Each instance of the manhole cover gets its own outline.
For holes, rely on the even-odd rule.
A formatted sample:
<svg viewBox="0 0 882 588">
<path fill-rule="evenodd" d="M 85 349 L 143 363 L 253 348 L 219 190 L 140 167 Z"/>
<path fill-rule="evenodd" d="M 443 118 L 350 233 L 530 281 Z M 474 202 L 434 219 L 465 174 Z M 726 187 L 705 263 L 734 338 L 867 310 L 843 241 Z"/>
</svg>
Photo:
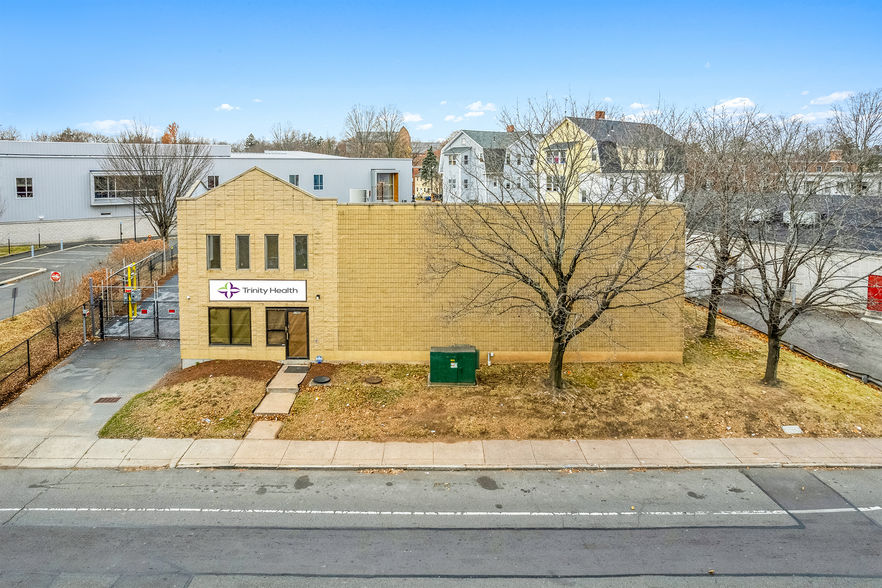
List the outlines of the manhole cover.
<svg viewBox="0 0 882 588">
<path fill-rule="evenodd" d="M 118 397 L 102 397 L 97 399 L 94 403 L 114 403 L 118 402 L 122 398 L 117 396 Z"/>
<path fill-rule="evenodd" d="M 308 366 L 288 366 L 283 373 L 307 373 L 309 368 Z"/>
<path fill-rule="evenodd" d="M 330 382 L 330 377 L 326 376 L 318 376 L 313 379 L 314 383 L 321 384 L 326 384 Z"/>
<path fill-rule="evenodd" d="M 378 384 L 382 382 L 382 378 L 381 378 L 377 376 L 369 376 L 365 378 L 365 382 L 369 384 Z"/>
</svg>

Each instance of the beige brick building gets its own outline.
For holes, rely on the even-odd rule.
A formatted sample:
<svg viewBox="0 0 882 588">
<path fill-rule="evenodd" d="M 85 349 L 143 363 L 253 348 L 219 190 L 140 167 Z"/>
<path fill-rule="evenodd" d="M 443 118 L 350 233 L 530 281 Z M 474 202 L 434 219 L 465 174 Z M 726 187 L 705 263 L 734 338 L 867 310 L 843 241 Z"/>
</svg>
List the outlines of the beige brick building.
<svg viewBox="0 0 882 588">
<path fill-rule="evenodd" d="M 512 313 L 447 320 L 448 310 L 471 285 L 469 275 L 437 284 L 427 279 L 424 243 L 429 239 L 424 220 L 432 205 L 338 204 L 335 199 L 322 200 L 256 167 L 211 191 L 178 202 L 178 219 L 181 310 L 181 352 L 184 366 L 206 359 L 258 359 L 279 360 L 322 356 L 325 361 L 429 362 L 429 347 L 459 343 L 475 345 L 483 355 L 492 351 L 496 362 L 546 362 L 550 355 L 550 335 L 540 322 Z M 680 311 L 681 297 L 661 303 L 656 313 L 641 309 L 608 311 L 603 320 L 570 343 L 567 361 L 682 361 L 684 340 Z M 680 275 L 683 267 L 671 269 L 672 275 Z M 682 292 L 681 279 L 671 286 Z"/>
</svg>

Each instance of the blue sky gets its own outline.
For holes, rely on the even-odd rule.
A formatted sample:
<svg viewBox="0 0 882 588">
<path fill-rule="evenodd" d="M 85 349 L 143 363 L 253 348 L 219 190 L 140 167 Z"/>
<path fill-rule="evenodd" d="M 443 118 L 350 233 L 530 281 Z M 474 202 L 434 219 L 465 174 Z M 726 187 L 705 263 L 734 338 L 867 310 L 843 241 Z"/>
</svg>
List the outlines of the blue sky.
<svg viewBox="0 0 882 588">
<path fill-rule="evenodd" d="M 459 128 L 497 130 L 496 115 L 501 108 L 529 98 L 570 95 L 582 102 L 604 100 L 628 113 L 661 99 L 683 107 L 705 107 L 731 100 L 749 100 L 770 113 L 802 114 L 818 122 L 845 93 L 882 86 L 882 55 L 879 48 L 882 1 L 806 2 L 743 1 L 739 2 L 518 2 L 327 2 L 118 0 L 114 2 L 82 1 L 0 0 L 0 125 L 13 125 L 28 136 L 34 130 L 54 131 L 69 126 L 106 133 L 116 132 L 121 121 L 137 117 L 160 129 L 174 121 L 193 134 L 229 141 L 268 134 L 273 123 L 290 121 L 299 130 L 341 136 L 345 115 L 353 104 L 394 105 L 407 114 L 412 137 L 438 139 Z"/>
</svg>

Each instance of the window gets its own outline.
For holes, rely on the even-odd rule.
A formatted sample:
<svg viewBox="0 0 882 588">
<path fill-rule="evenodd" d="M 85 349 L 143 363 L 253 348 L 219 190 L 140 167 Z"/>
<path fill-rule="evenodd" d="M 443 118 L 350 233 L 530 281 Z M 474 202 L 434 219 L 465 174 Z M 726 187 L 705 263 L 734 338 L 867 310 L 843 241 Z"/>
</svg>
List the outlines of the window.
<svg viewBox="0 0 882 588">
<path fill-rule="evenodd" d="M 808 194 L 814 194 L 815 192 L 814 183 L 811 181 L 808 181 L 804 182 L 805 193 Z"/>
<path fill-rule="evenodd" d="M 294 235 L 294 270 L 308 270 L 308 235 Z"/>
<path fill-rule="evenodd" d="M 597 161 L 598 153 L 597 149 L 596 147 L 592 147 L 590 153 L 590 157 L 591 161 Z"/>
<path fill-rule="evenodd" d="M 246 270 L 250 269 L 250 235 L 236 235 L 236 270 Z"/>
<path fill-rule="evenodd" d="M 506 155 L 505 164 L 510 166 L 511 164 L 511 158 L 510 154 L 507 153 Z"/>
<path fill-rule="evenodd" d="M 467 143 L 466 139 L 464 138 L 461 139 L 461 144 L 464 145 L 468 144 Z"/>
<path fill-rule="evenodd" d="M 466 177 L 466 179 L 463 179 L 463 189 L 468 189 L 469 185 L 469 181 Z"/>
<path fill-rule="evenodd" d="M 213 308 L 209 307 L 209 344 L 214 345 L 251 345 L 251 308 Z"/>
<path fill-rule="evenodd" d="M 219 184 L 219 176 L 215 175 L 211 176 L 208 176 L 208 189 L 212 189 L 217 187 Z"/>
<path fill-rule="evenodd" d="M 287 341 L 286 314 L 287 310 L 268 309 L 266 312 L 266 346 L 285 346 Z"/>
<path fill-rule="evenodd" d="M 16 193 L 18 198 L 33 198 L 33 182 L 32 178 L 16 178 Z"/>
<path fill-rule="evenodd" d="M 836 189 L 838 194 L 843 194 L 845 189 L 845 183 L 843 182 L 836 182 Z"/>
<path fill-rule="evenodd" d="M 658 151 L 652 150 L 647 149 L 645 152 L 645 156 L 644 160 L 646 164 L 654 167 L 658 165 Z"/>
<path fill-rule="evenodd" d="M 818 173 L 822 172 L 822 167 L 823 166 L 819 165 L 817 166 L 816 167 L 816 172 Z"/>
<path fill-rule="evenodd" d="M 559 192 L 561 188 L 562 182 L 561 183 L 562 176 L 550 175 L 546 177 L 546 190 L 549 191 Z"/>
<path fill-rule="evenodd" d="M 220 235 L 207 235 L 207 269 L 211 270 L 214 269 L 221 269 L 221 239 Z"/>
<path fill-rule="evenodd" d="M 535 162 L 535 157 L 531 155 L 529 159 L 529 163 L 530 167 L 533 167 Z"/>
<path fill-rule="evenodd" d="M 517 166 L 521 166 L 522 159 L 520 154 L 519 156 L 518 154 L 517 159 Z"/>
<path fill-rule="evenodd" d="M 589 202 L 587 190 L 585 189 L 581 189 L 580 192 L 581 198 L 581 202 L 583 203 L 587 203 Z"/>
<path fill-rule="evenodd" d="M 492 184 L 494 188 L 498 186 L 498 181 L 495 179 L 494 179 Z"/>
<path fill-rule="evenodd" d="M 289 183 L 290 183 L 295 186 L 299 186 L 299 175 L 289 175 Z"/>
<path fill-rule="evenodd" d="M 463 165 L 468 165 L 469 163 L 469 156 L 468 154 L 464 154 L 463 157 Z"/>
<path fill-rule="evenodd" d="M 517 188 L 520 189 L 522 185 L 521 182 L 521 177 L 517 178 L 516 183 Z"/>
<path fill-rule="evenodd" d="M 449 155 L 448 157 L 448 161 L 449 165 L 456 165 L 456 155 Z"/>
<path fill-rule="evenodd" d="M 834 166 L 833 169 L 834 172 L 842 172 L 842 166 Z"/>
<path fill-rule="evenodd" d="M 279 269 L 279 239 L 278 235 L 265 235 L 265 269 L 270 270 L 275 269 Z"/>
<path fill-rule="evenodd" d="M 508 181 L 505 182 L 505 187 L 506 189 L 510 189 L 511 187 L 511 183 Z"/>
<path fill-rule="evenodd" d="M 566 164 L 566 151 L 549 151 L 547 155 L 547 163 L 552 164 Z M 532 160 L 531 163 L 532 166 Z"/>
<path fill-rule="evenodd" d="M 140 196 L 146 196 L 148 190 L 155 190 L 159 188 L 159 182 L 160 176 L 149 176 L 141 177 L 121 176 L 117 177 L 111 176 L 94 176 L 93 186 L 95 199 L 108 199 L 112 198 L 128 200 L 132 200 L 136 192 L 140 192 Z"/>
<path fill-rule="evenodd" d="M 451 189 L 455 189 L 456 187 L 456 179 L 454 178 L 450 178 L 448 182 L 448 184 Z"/>
<path fill-rule="evenodd" d="M 314 175 L 314 190 L 323 190 L 323 175 Z"/>
</svg>

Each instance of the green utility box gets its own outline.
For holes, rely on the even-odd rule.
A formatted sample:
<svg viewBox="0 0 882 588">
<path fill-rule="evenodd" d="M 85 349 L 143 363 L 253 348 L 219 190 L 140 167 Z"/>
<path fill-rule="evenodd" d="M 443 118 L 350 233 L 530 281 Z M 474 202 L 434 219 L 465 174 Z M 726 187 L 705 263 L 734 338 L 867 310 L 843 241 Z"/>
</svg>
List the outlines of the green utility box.
<svg viewBox="0 0 882 588">
<path fill-rule="evenodd" d="M 429 385 L 447 385 L 476 386 L 476 372 L 479 361 L 479 352 L 474 346 L 464 345 L 458 345 L 447 347 L 430 347 L 430 364 Z"/>
</svg>

